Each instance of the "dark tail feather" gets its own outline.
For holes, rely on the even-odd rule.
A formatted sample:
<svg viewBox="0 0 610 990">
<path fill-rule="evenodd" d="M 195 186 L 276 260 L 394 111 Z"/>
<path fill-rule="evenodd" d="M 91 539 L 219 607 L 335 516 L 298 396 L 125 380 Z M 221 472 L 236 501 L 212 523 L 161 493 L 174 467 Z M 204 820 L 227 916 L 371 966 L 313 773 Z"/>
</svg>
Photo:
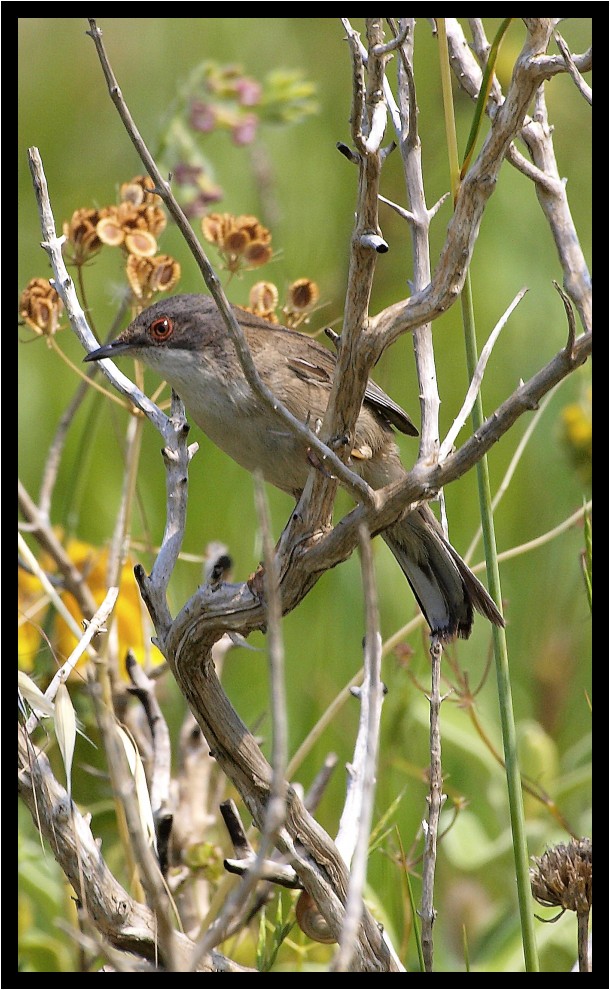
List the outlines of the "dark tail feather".
<svg viewBox="0 0 610 990">
<path fill-rule="evenodd" d="M 474 608 L 495 625 L 504 626 L 504 621 L 497 607 L 487 591 L 445 538 L 435 516 L 427 506 L 421 506 L 394 526 L 384 532 L 383 537 L 395 556 L 410 585 L 432 633 L 444 641 L 452 641 L 455 637 L 468 638 L 472 630 Z"/>
</svg>

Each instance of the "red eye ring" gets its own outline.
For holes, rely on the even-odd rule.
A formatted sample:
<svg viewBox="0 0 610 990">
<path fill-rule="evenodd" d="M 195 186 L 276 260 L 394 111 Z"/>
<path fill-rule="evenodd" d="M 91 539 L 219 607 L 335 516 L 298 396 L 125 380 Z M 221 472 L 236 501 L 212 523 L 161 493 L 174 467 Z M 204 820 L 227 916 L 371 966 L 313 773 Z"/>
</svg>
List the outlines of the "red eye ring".
<svg viewBox="0 0 610 990">
<path fill-rule="evenodd" d="M 166 341 L 173 333 L 174 327 L 172 319 L 166 316 L 162 316 L 154 320 L 150 325 L 149 332 L 152 339 L 158 342 Z"/>
</svg>

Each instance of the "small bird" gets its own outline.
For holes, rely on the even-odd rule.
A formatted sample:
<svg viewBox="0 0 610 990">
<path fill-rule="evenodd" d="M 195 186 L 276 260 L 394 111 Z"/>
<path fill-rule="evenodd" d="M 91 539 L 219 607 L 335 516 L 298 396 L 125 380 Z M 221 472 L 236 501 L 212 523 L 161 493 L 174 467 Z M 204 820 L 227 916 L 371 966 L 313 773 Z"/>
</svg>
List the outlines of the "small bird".
<svg viewBox="0 0 610 990">
<path fill-rule="evenodd" d="M 192 419 L 214 443 L 248 471 L 259 470 L 267 481 L 298 500 L 311 467 L 306 446 L 252 391 L 244 375 L 234 346 L 213 298 L 198 294 L 182 294 L 160 301 L 143 311 L 114 341 L 87 354 L 85 362 L 131 355 L 159 373 L 182 399 Z M 424 503 L 384 530 L 382 534 L 406 577 L 433 635 L 446 642 L 471 635 L 474 608 L 498 626 L 505 623 L 490 595 L 446 539 L 431 509 Z M 234 305 L 233 311 L 242 328 L 261 379 L 288 410 L 303 423 L 322 420 L 327 406 L 336 360 L 333 352 L 305 334 L 271 323 Z M 406 477 L 393 430 L 415 437 L 419 433 L 406 412 L 369 379 L 356 427 L 349 465 L 375 490 Z"/>
</svg>

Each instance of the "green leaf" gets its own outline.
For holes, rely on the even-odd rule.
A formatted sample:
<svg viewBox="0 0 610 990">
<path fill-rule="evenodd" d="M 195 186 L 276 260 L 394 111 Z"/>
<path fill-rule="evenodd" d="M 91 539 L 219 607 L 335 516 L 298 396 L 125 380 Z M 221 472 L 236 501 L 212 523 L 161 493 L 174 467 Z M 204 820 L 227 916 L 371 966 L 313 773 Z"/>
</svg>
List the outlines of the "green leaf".
<svg viewBox="0 0 610 990">
<path fill-rule="evenodd" d="M 506 18 L 500 26 L 491 46 L 478 97 L 473 120 L 465 151 L 464 158 L 459 178 L 463 178 L 469 166 L 478 135 L 480 131 L 492 82 L 493 74 L 501 42 L 513 18 Z"/>
</svg>

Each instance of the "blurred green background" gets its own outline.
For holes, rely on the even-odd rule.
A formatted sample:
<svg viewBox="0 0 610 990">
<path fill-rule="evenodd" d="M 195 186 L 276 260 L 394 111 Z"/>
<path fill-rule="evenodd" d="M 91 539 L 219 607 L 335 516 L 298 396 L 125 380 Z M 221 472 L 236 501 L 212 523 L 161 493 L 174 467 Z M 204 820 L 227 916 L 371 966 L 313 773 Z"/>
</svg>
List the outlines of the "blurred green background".
<svg viewBox="0 0 610 990">
<path fill-rule="evenodd" d="M 99 20 L 108 54 L 131 113 L 153 153 L 159 147 L 179 88 L 203 59 L 237 65 L 257 80 L 273 69 L 297 69 L 316 86 L 317 113 L 292 126 L 262 125 L 253 146 L 237 147 L 226 131 L 200 136 L 200 147 L 225 195 L 213 210 L 256 214 L 272 231 L 277 257 L 270 266 L 229 282 L 230 300 L 245 305 L 249 286 L 263 276 L 281 289 L 300 276 L 316 280 L 323 304 L 309 328 L 341 324 L 358 171 L 336 152 L 336 141 L 350 142 L 351 69 L 348 48 L 338 18 L 109 18 Z M 582 527 L 576 527 L 545 546 L 504 563 L 501 570 L 516 718 L 524 745 L 524 770 L 551 794 L 578 835 L 590 834 L 590 617 L 581 573 Z M 143 170 L 109 97 L 85 18 L 24 18 L 19 20 L 19 265 L 18 294 L 30 278 L 49 275 L 27 161 L 27 147 L 39 147 L 58 230 L 77 208 L 115 203 L 119 185 Z M 436 893 L 435 960 L 439 971 L 463 970 L 462 923 L 467 927 L 472 968 L 516 970 L 522 965 L 503 772 L 490 757 L 454 696 L 443 706 L 443 767 L 449 796 L 463 795 L 468 806 L 440 846 Z M 487 414 L 560 350 L 566 339 L 565 312 L 551 280 L 563 281 L 557 255 L 531 183 L 505 163 L 483 219 L 472 265 L 473 294 L 480 346 L 519 289 L 530 288 L 495 347 L 482 392 Z M 325 708 L 360 666 L 363 625 L 359 564 L 356 556 L 322 578 L 302 605 L 284 620 L 290 747 L 293 754 Z M 404 669 L 404 661 L 392 654 L 385 660 L 386 697 L 376 799 L 377 818 L 402 794 L 393 831 L 369 860 L 370 897 L 379 904 L 400 947 L 406 894 L 394 857 L 399 843 L 410 851 L 426 811 L 423 775 L 428 759 L 428 702 Z M 495 517 L 498 548 L 503 551 L 538 537 L 576 511 L 589 494 L 589 469 L 578 470 L 562 428 L 562 409 L 580 403 L 586 419 L 590 371 L 586 366 L 558 389 L 545 410 Z M 109 540 L 119 502 L 125 418 L 92 394 L 72 426 L 54 497 L 52 522 L 100 547 Z M 235 561 L 235 580 L 243 580 L 256 568 L 260 555 L 251 479 L 193 429 L 200 451 L 192 464 L 185 551 L 198 555 L 213 538 L 227 543 Z M 27 489 L 36 497 L 48 448 L 77 381 L 68 368 L 23 326 L 19 330 L 19 473 Z M 591 112 L 565 74 L 547 86 L 547 99 L 560 175 L 567 177 L 570 205 L 585 257 L 591 259 Z M 427 201 L 431 206 L 449 187 L 437 45 L 426 20 L 417 24 L 415 66 Z M 334 835 L 344 796 L 343 764 L 350 759 L 359 712 L 352 700 L 326 730 L 296 776 L 307 788 L 329 750 L 339 755 L 339 766 L 319 808 L 320 823 Z M 225 686 L 241 718 L 270 741 L 266 653 L 234 650 L 225 665 Z M 467 385 L 459 306 L 434 324 L 443 436 L 459 410 Z M 410 294 L 410 233 L 394 211 L 381 204 L 380 223 L 391 250 L 378 260 L 371 313 Z M 146 426 L 132 534 L 161 540 L 165 493 L 159 437 Z M 375 542 L 382 634 L 388 638 L 414 614 L 414 600 L 388 550 Z M 123 282 L 119 254 L 105 250 L 86 273 L 89 306 L 100 337 L 104 337 L 116 312 Z M 375 372 L 378 383 L 419 420 L 411 340 L 407 336 L 384 355 Z M 451 541 L 463 553 L 478 526 L 478 499 L 474 472 L 446 491 Z M 543 969 L 566 970 L 576 953 L 575 918 L 564 918 L 559 926 L 538 926 Z M 490 649 L 490 629 L 479 617 L 471 639 L 451 650 L 477 686 Z M 531 854 L 569 837 L 537 803 L 527 802 Z M 160 246 L 183 264 L 179 291 L 205 291 L 200 275 L 175 229 L 169 224 Z M 494 493 L 530 420 L 524 417 L 492 451 L 488 463 Z M 478 717 L 496 747 L 501 746 L 493 668 L 476 700 Z M 175 612 L 193 592 L 201 578 L 198 564 L 181 563 L 169 588 Z M 503 44 L 498 72 L 505 88 L 525 33 L 515 19 Z M 389 199 L 406 206 L 399 154 L 385 163 L 381 191 Z M 571 51 L 581 52 L 590 44 L 591 20 L 578 18 L 560 25 Z M 410 668 L 424 686 L 428 684 L 428 656 L 419 632 L 410 639 Z M 460 148 L 464 148 L 474 107 L 454 86 Z M 446 201 L 430 231 L 433 269 L 451 214 Z M 166 714 L 176 732 L 185 707 L 171 683 L 163 687 Z M 276 537 L 291 508 L 285 496 L 269 491 Z M 76 364 L 83 358 L 79 342 L 65 331 L 60 345 Z M 402 443 L 406 464 L 416 458 L 416 441 Z M 409 968 L 416 965 L 413 938 L 402 952 Z M 86 804 L 88 786 L 84 777 L 74 796 Z M 484 21 L 490 40 L 501 20 L 490 17 Z M 94 760 L 79 738 L 81 762 Z M 443 816 L 446 826 L 454 815 L 450 799 Z"/>
</svg>

